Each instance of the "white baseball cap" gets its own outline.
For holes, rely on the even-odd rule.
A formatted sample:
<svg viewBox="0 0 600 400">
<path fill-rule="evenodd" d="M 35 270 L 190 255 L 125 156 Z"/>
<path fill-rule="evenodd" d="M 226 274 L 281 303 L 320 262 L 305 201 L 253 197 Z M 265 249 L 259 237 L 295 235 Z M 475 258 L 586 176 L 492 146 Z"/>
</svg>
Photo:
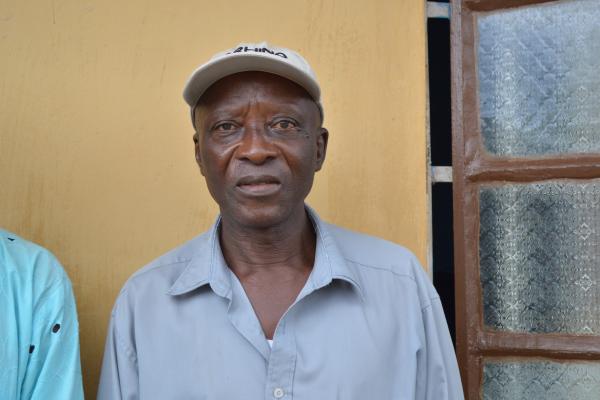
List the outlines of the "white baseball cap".
<svg viewBox="0 0 600 400">
<path fill-rule="evenodd" d="M 215 82 L 229 75 L 247 71 L 258 71 L 270 73 L 281 76 L 294 82 L 304 88 L 317 104 L 322 118 L 323 112 L 320 97 L 320 88 L 314 72 L 306 60 L 295 51 L 270 45 L 266 42 L 258 43 L 242 43 L 235 47 L 216 54 L 207 62 L 203 64 L 194 71 L 188 79 L 183 92 L 183 97 L 191 109 L 192 123 L 194 123 L 194 109 L 203 93 Z"/>
</svg>

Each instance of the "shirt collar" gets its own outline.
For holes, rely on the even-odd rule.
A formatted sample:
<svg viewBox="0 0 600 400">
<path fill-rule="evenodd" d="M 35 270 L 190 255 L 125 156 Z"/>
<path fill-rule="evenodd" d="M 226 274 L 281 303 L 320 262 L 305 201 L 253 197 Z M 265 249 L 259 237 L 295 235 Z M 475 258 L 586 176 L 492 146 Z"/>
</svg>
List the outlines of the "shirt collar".
<svg viewBox="0 0 600 400">
<path fill-rule="evenodd" d="M 330 284 L 334 280 L 341 280 L 350 283 L 358 292 L 362 296 L 363 294 L 358 274 L 353 267 L 347 263 L 327 225 L 312 208 L 306 205 L 307 210 L 313 224 L 315 231 L 317 240 L 316 247 L 315 262 L 309 279 L 313 284 L 315 290 Z"/>
<path fill-rule="evenodd" d="M 219 216 L 208 232 L 194 239 L 195 243 L 191 243 L 195 248 L 192 256 L 187 266 L 179 276 L 168 292 L 168 294 L 175 295 L 179 295 L 187 293 L 208 284 L 215 293 L 222 297 L 231 298 L 231 278 L 229 270 L 223 257 L 218 237 L 219 228 L 221 221 L 221 217 Z"/>
<path fill-rule="evenodd" d="M 179 295 L 187 293 L 208 284 L 215 293 L 222 297 L 231 299 L 232 288 L 231 273 L 224 259 L 220 246 L 218 233 L 221 220 L 220 215 L 207 234 L 197 238 L 194 244 L 196 248 L 189 263 L 171 287 L 168 293 L 172 295 Z M 359 293 L 362 298 L 362 291 L 358 275 L 354 269 L 346 262 L 327 226 L 312 208 L 305 206 L 314 227 L 317 241 L 316 246 L 315 262 L 309 278 L 309 290 L 313 291 L 328 285 L 334 280 L 342 280 L 351 284 Z"/>
</svg>

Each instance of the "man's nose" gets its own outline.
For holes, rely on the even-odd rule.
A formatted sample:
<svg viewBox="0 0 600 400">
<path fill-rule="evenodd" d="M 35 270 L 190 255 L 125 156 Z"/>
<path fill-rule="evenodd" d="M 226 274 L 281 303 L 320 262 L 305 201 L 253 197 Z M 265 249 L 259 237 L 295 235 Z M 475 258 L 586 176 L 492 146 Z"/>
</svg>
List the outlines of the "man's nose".
<svg viewBox="0 0 600 400">
<path fill-rule="evenodd" d="M 245 159 L 255 164 L 260 165 L 277 156 L 277 148 L 268 136 L 267 128 L 263 124 L 255 123 L 245 127 L 240 145 L 237 150 L 237 155 L 239 159 Z"/>
</svg>

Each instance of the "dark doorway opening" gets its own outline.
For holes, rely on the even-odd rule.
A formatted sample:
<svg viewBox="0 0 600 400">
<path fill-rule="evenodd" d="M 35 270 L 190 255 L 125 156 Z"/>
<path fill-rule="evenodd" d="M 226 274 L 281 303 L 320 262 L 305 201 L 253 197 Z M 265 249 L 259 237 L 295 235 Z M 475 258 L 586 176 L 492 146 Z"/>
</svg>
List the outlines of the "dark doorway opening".
<svg viewBox="0 0 600 400">
<path fill-rule="evenodd" d="M 432 168 L 452 166 L 451 98 L 450 63 L 450 22 L 448 18 L 438 17 L 428 19 L 427 27 L 428 43 L 430 143 L 430 159 Z M 431 190 L 432 227 L 433 283 L 441 298 L 452 339 L 455 344 L 455 298 L 454 279 L 452 197 L 452 182 L 433 182 Z M 440 1 L 438 5 L 449 9 L 448 1 Z"/>
</svg>

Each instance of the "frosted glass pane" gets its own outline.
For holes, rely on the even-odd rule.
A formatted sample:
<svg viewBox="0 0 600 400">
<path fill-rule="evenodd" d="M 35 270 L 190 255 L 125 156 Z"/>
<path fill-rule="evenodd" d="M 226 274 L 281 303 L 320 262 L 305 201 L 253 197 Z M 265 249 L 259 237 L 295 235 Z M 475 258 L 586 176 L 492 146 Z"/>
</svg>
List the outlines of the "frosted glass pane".
<svg viewBox="0 0 600 400">
<path fill-rule="evenodd" d="M 550 333 L 600 334 L 600 180 L 593 180 L 583 184 L 572 181 L 558 181 L 530 184 L 514 184 L 499 186 L 482 186 L 480 190 L 480 230 L 479 235 L 480 277 L 482 286 L 484 323 L 489 329 L 516 332 Z"/>
<path fill-rule="evenodd" d="M 484 363 L 483 384 L 483 400 L 598 400 L 600 396 L 600 362 L 561 362 L 537 361 L 509 362 L 489 361 Z"/>
<path fill-rule="evenodd" d="M 486 150 L 494 154 L 508 156 L 531 156 L 564 153 L 581 153 L 600 152 L 600 63 L 600 0 L 578 0 L 577 1 L 555 2 L 480 15 L 477 23 L 479 40 L 477 49 L 481 130 Z"/>
</svg>

